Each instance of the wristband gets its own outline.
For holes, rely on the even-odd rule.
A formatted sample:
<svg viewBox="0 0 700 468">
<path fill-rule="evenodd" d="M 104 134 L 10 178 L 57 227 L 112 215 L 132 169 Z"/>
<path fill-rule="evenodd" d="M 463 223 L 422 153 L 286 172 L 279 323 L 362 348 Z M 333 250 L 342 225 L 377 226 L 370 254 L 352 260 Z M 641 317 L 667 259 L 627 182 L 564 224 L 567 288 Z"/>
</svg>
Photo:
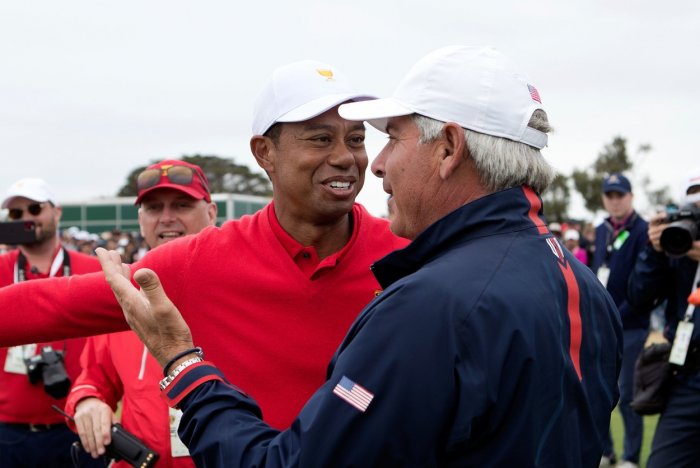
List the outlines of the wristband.
<svg viewBox="0 0 700 468">
<path fill-rule="evenodd" d="M 178 365 L 176 368 L 163 379 L 159 382 L 160 390 L 163 391 L 171 383 L 175 380 L 176 377 L 188 367 L 198 363 L 203 362 L 202 358 L 198 356 L 187 360 Z"/>
<path fill-rule="evenodd" d="M 179 359 L 189 354 L 196 353 L 200 360 L 204 359 L 203 351 L 201 347 L 194 347 L 181 352 L 177 354 L 171 359 L 167 362 L 163 369 L 163 373 L 164 377 L 168 376 L 168 372 L 171 366 Z"/>
</svg>

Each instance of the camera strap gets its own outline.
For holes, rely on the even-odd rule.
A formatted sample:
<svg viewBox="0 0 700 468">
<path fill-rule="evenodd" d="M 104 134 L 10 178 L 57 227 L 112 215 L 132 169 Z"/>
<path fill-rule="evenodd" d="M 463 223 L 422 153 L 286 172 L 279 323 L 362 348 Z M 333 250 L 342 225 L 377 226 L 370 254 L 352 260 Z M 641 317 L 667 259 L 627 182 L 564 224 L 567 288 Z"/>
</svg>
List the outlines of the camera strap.
<svg viewBox="0 0 700 468">
<path fill-rule="evenodd" d="M 61 247 L 53 261 L 49 273 L 49 277 L 54 277 L 62 267 L 63 276 L 70 276 L 71 272 L 70 257 L 65 248 Z M 17 262 L 16 261 L 14 272 L 14 283 L 16 284 L 27 280 L 26 268 L 27 264 L 27 260 L 24 254 L 20 250 Z"/>
</svg>

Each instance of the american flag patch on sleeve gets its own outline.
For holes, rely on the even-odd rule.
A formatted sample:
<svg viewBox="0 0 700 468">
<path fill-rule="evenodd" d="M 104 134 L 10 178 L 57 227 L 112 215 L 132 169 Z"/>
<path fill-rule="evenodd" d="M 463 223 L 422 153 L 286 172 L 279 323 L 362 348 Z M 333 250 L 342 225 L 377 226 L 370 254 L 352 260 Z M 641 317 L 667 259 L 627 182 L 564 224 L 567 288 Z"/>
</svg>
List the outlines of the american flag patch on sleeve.
<svg viewBox="0 0 700 468">
<path fill-rule="evenodd" d="M 333 393 L 342 399 L 362 412 L 366 410 L 373 399 L 374 395 L 364 388 L 351 380 L 344 375 L 333 390 Z"/>
</svg>

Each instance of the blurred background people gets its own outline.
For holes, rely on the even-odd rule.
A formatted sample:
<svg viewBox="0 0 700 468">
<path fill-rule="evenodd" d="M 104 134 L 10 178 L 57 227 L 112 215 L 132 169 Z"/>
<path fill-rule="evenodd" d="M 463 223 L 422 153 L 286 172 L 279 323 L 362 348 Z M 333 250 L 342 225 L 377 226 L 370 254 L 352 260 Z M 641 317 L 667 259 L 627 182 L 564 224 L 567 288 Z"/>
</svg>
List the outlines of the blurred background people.
<svg viewBox="0 0 700 468">
<path fill-rule="evenodd" d="M 623 325 L 623 340 L 624 344 L 622 366 L 619 379 L 620 398 L 618 407 L 623 420 L 624 430 L 623 452 L 619 466 L 626 468 L 638 467 L 643 434 L 643 421 L 641 416 L 633 411 L 629 405 L 632 399 L 635 362 L 643 347 L 648 334 L 651 307 L 632 306 L 627 299 L 627 290 L 628 280 L 638 255 L 646 246 L 648 240 L 647 233 L 648 223 L 638 215 L 633 207 L 633 196 L 631 184 L 627 177 L 619 173 L 612 173 L 604 179 L 602 199 L 604 207 L 609 215 L 595 230 L 595 249 L 591 268 L 608 291 L 617 305 Z M 613 446 L 612 435 L 608 434 L 600 466 L 605 467 L 613 466 L 618 460 Z"/>
<path fill-rule="evenodd" d="M 573 253 L 575 257 L 585 265 L 588 265 L 588 254 L 585 249 L 580 246 L 580 235 L 578 231 L 574 229 L 568 229 L 564 234 L 563 240 L 566 248 Z"/>
</svg>

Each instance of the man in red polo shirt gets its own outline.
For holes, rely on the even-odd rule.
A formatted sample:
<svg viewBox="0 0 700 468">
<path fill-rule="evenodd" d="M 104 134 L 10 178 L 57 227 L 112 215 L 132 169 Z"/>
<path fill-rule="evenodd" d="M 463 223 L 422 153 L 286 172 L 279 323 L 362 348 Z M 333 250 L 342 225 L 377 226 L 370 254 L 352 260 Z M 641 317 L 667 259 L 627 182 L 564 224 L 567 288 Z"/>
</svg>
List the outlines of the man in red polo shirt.
<svg viewBox="0 0 700 468">
<path fill-rule="evenodd" d="M 52 405 L 64 406 L 70 383 L 65 378 L 74 381 L 80 371 L 79 359 L 85 339 L 32 339 L 32 321 L 24 320 L 21 315 L 16 318 L 28 331 L 21 345 L 8 348 L 0 348 L 0 363 L 4 364 L 0 372 L 0 466 L 72 467 L 70 446 L 78 438 L 66 425 L 63 417 L 51 408 Z M 61 277 L 97 271 L 100 266 L 96 258 L 62 248 L 57 233 L 62 210 L 46 181 L 35 178 L 25 178 L 14 183 L 8 190 L 2 204 L 10 220 L 34 221 L 36 228 L 36 240 L 0 256 L 0 286 L 4 286 L 51 277 Z M 41 362 L 34 372 L 29 372 L 25 361 L 29 357 Z M 20 297 L 15 307 L 19 310 L 32 307 L 26 297 Z M 55 372 L 59 377 L 55 382 L 44 380 L 44 369 Z M 3 327 L 8 323 L 5 316 Z M 35 382 L 30 383 L 30 374 Z M 57 353 L 63 354 L 61 360 Z"/>
</svg>

